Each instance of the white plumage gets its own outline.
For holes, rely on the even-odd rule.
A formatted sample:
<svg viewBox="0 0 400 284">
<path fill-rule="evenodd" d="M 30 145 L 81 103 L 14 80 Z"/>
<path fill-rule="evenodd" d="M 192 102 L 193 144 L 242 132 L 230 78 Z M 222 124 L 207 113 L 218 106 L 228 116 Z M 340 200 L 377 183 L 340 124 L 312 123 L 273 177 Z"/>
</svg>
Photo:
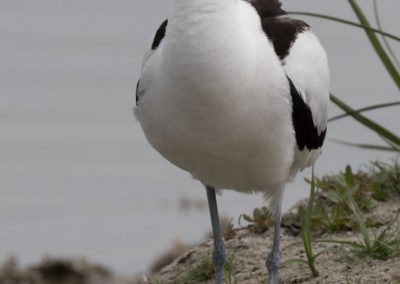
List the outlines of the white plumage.
<svg viewBox="0 0 400 284">
<path fill-rule="evenodd" d="M 326 128 L 329 80 L 326 56 L 316 37 L 309 31 L 299 35 L 283 67 L 261 27 L 259 17 L 255 9 L 245 1 L 205 1 L 196 7 L 196 1 L 175 1 L 176 11 L 169 20 L 166 38 L 144 63 L 141 84 L 146 93 L 135 112 L 151 145 L 172 163 L 189 172 L 196 178 L 219 189 L 233 189 L 244 192 L 262 191 L 271 194 L 299 170 L 314 163 L 320 150 L 304 153 L 297 150 L 291 118 L 291 100 L 286 75 L 290 77 L 305 98 L 312 111 L 314 120 L 320 131 Z M 224 3 L 223 8 L 216 5 Z M 217 3 L 212 6 L 208 2 Z"/>
<path fill-rule="evenodd" d="M 150 144 L 170 162 L 188 172 L 204 184 L 219 189 L 231 189 L 242 192 L 261 192 L 271 199 L 272 212 L 279 212 L 284 184 L 295 176 L 298 171 L 314 164 L 319 155 L 326 129 L 329 98 L 329 73 L 326 55 L 317 38 L 303 22 L 292 22 L 280 8 L 279 0 L 175 0 L 167 23 L 158 31 L 151 50 L 145 57 L 137 93 L 138 104 L 135 113 Z M 295 88 L 291 88 L 289 77 Z"/>
</svg>

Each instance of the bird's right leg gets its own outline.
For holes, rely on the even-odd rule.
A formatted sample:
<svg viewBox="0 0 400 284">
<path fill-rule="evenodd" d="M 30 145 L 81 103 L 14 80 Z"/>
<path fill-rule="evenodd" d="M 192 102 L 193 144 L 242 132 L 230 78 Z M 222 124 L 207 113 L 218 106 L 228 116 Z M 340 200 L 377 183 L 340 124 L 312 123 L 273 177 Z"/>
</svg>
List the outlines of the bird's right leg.
<svg viewBox="0 0 400 284">
<path fill-rule="evenodd" d="M 274 234 L 273 245 L 271 253 L 268 255 L 266 263 L 269 274 L 268 277 L 268 284 L 278 284 L 279 282 L 279 270 L 281 254 L 280 253 L 280 234 L 281 214 L 281 210 L 279 209 L 275 216 L 274 230 Z"/>
<path fill-rule="evenodd" d="M 221 232 L 219 220 L 217 204 L 215 192 L 214 188 L 210 186 L 206 186 L 208 202 L 209 206 L 210 213 L 213 232 L 214 238 L 214 247 L 213 258 L 212 258 L 215 270 L 215 279 L 216 284 L 222 284 L 223 276 L 223 268 L 225 260 L 225 253 L 224 244 L 221 236 Z"/>
</svg>

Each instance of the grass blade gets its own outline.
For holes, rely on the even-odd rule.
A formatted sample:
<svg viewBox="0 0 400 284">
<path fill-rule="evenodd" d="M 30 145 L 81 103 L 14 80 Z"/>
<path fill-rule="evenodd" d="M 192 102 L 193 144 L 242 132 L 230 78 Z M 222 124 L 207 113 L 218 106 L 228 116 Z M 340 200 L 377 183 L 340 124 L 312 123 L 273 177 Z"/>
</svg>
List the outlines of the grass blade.
<svg viewBox="0 0 400 284">
<path fill-rule="evenodd" d="M 314 257 L 316 259 L 320 256 L 331 251 L 330 249 L 327 249 L 323 250 L 315 254 Z"/>
<path fill-rule="evenodd" d="M 397 145 L 389 141 L 386 141 L 386 143 L 388 143 L 394 150 L 395 148 L 395 150 L 400 152 L 400 145 Z"/>
<path fill-rule="evenodd" d="M 314 167 L 312 167 L 312 177 L 311 184 L 310 195 L 307 207 L 303 213 L 303 217 L 301 229 L 301 236 L 303 241 L 304 247 L 308 262 L 308 266 L 309 266 L 314 277 L 318 277 L 319 273 L 315 266 L 315 258 L 313 254 L 311 242 L 311 222 L 313 206 L 315 201 L 316 193 L 315 181 L 314 176 Z"/>
<path fill-rule="evenodd" d="M 363 248 L 363 245 L 360 244 L 356 242 L 352 241 L 337 240 L 323 239 L 322 239 L 314 241 L 317 243 L 323 243 L 336 244 L 350 246 L 352 247 Z"/>
<path fill-rule="evenodd" d="M 331 101 L 337 106 L 347 113 L 348 113 L 356 120 L 365 126 L 373 131 L 386 141 L 385 139 L 398 146 L 400 146 L 400 138 L 393 133 L 387 129 L 359 113 L 355 113 L 355 112 L 352 108 L 335 96 L 331 94 Z"/>
<path fill-rule="evenodd" d="M 388 52 L 391 56 L 396 65 L 398 70 L 400 69 L 400 63 L 397 57 L 387 39 L 383 34 L 382 36 L 382 40 Z M 374 5 L 374 13 L 377 26 L 381 32 L 382 31 L 383 31 L 379 15 L 378 6 L 378 1 L 376 0 L 373 1 Z"/>
<path fill-rule="evenodd" d="M 400 37 L 386 32 L 379 29 L 373 28 L 372 27 L 363 25 L 356 22 L 351 21 L 340 18 L 322 14 L 308 12 L 304 12 L 294 11 L 292 12 L 287 12 L 290 14 L 295 15 L 308 16 L 320 18 L 333 21 L 360 28 L 383 35 L 396 41 L 400 41 Z"/>
<path fill-rule="evenodd" d="M 286 261 L 285 261 L 280 264 L 281 267 L 285 267 L 293 264 L 303 264 L 308 265 L 308 262 L 306 260 L 302 259 L 291 259 Z"/>
<path fill-rule="evenodd" d="M 303 241 L 299 241 L 292 243 L 284 248 L 284 250 L 286 250 L 296 246 L 303 245 Z"/>
<path fill-rule="evenodd" d="M 368 230 L 362 213 L 355 201 L 353 197 L 348 189 L 343 187 L 334 187 L 337 191 L 342 197 L 346 202 L 349 207 L 353 213 L 356 219 L 360 233 L 361 233 L 364 243 L 364 245 L 368 252 L 370 252 L 372 248 L 372 245 L 369 236 Z"/>
<path fill-rule="evenodd" d="M 330 140 L 337 143 L 345 145 L 369 150 L 375 150 L 393 152 L 399 152 L 399 149 L 398 149 L 391 147 L 380 145 L 367 144 L 355 143 L 344 141 L 337 139 L 333 139 L 331 138 Z"/>
<path fill-rule="evenodd" d="M 355 110 L 352 112 L 346 113 L 333 117 L 329 119 L 329 122 L 331 122 L 347 117 L 352 115 L 353 114 L 357 114 L 373 110 L 390 107 L 396 106 L 400 105 L 400 101 L 395 101 L 397 102 L 393 102 L 387 103 L 374 105 Z"/>
<path fill-rule="evenodd" d="M 377 54 L 386 68 L 388 72 L 399 89 L 400 89 L 400 75 L 393 63 L 381 44 L 374 31 L 364 28 L 365 31 L 369 39 Z M 371 27 L 370 23 L 359 6 L 355 0 L 348 0 L 350 5 L 358 18 L 361 24 L 366 27 Z"/>
</svg>

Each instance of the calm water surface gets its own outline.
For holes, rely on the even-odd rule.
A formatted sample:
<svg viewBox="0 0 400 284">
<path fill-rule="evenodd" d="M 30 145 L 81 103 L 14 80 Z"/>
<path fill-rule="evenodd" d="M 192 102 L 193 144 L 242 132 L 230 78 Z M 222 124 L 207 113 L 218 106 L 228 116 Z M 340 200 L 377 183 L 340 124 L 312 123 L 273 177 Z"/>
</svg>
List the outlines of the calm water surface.
<svg viewBox="0 0 400 284">
<path fill-rule="evenodd" d="M 0 260 L 9 255 L 15 255 L 25 264 L 39 259 L 44 255 L 83 256 L 110 266 L 118 271 L 131 274 L 146 269 L 151 260 L 177 238 L 190 242 L 200 240 L 209 228 L 208 212 L 203 210 L 181 211 L 177 206 L 181 197 L 205 200 L 205 194 L 200 184 L 164 160 L 149 146 L 132 114 L 135 86 L 139 73 L 142 55 L 159 23 L 167 16 L 171 1 L 161 0 L 132 1 L 78 0 L 61 1 L 47 0 L 0 0 L 0 240 Z M 332 72 L 332 91 L 351 104 L 359 107 L 378 102 L 398 100 L 398 93 L 368 44 L 365 35 L 357 29 L 313 19 L 308 19 L 328 50 Z M 318 175 L 335 172 L 347 164 L 357 167 L 371 159 L 391 157 L 377 152 L 367 152 L 340 146 L 328 141 L 317 168 Z M 284 3 L 289 10 L 318 11 L 354 19 L 346 1 L 310 0 L 288 0 Z M 262 196 L 247 196 L 226 192 L 219 199 L 222 215 L 235 217 L 263 204 Z M 377 138 L 350 120 L 331 124 L 328 136 L 358 142 L 377 142 Z M 399 19 L 393 12 L 400 10 L 400 2 L 395 0 L 381 0 L 382 20 L 388 31 L 398 33 Z M 284 203 L 286 209 L 308 193 L 302 177 L 310 175 L 308 171 L 297 178 L 296 183 L 288 186 Z M 399 113 L 394 110 L 370 113 L 371 117 L 399 132 Z M 360 1 L 371 14 L 370 1 Z M 339 112 L 332 107 L 331 114 Z M 399 44 L 393 48 L 398 52 Z"/>
</svg>

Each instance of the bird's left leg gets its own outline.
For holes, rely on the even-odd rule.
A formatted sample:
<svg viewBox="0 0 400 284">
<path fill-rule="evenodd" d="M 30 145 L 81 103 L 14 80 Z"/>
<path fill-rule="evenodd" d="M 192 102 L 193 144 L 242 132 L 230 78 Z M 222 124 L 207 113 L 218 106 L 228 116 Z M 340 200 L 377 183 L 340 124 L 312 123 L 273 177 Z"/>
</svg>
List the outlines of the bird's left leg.
<svg viewBox="0 0 400 284">
<path fill-rule="evenodd" d="M 281 214 L 281 209 L 279 209 L 275 216 L 274 230 L 274 234 L 273 245 L 271 253 L 268 255 L 266 263 L 269 274 L 268 279 L 268 283 L 271 284 L 278 284 L 279 282 L 279 277 L 280 257 L 281 259 L 280 250 L 280 236 Z"/>
<path fill-rule="evenodd" d="M 223 268 L 225 260 L 225 253 L 224 244 L 221 235 L 221 231 L 220 227 L 218 211 L 216 199 L 215 191 L 214 187 L 206 186 L 208 202 L 209 206 L 210 213 L 213 232 L 214 238 L 214 247 L 213 258 L 212 258 L 215 270 L 215 284 L 221 284 L 223 279 Z"/>
</svg>

